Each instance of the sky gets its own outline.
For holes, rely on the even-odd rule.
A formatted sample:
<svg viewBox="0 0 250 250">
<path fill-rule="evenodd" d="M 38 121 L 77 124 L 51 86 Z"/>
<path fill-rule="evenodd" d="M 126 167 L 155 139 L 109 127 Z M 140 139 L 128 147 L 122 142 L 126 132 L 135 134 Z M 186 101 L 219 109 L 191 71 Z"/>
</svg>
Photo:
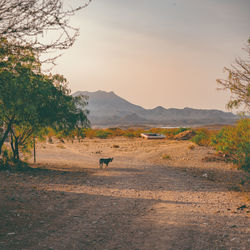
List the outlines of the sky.
<svg viewBox="0 0 250 250">
<path fill-rule="evenodd" d="M 118 95 L 135 104 L 148 108 L 153 108 L 157 106 L 162 106 L 166 108 L 182 108 L 186 107 L 208 109 L 216 109 L 225 110 L 225 105 L 229 99 L 229 93 L 224 91 L 217 91 L 216 78 L 227 78 L 222 69 L 232 64 L 236 56 L 240 56 L 244 53 L 242 49 L 250 36 L 250 0 L 94 0 L 88 7 L 75 15 L 71 21 L 73 26 L 80 28 L 80 35 L 73 47 L 67 50 L 58 60 L 52 72 L 62 74 L 69 80 L 69 88 L 74 92 L 79 90 L 84 91 L 95 91 L 100 90 L 113 91 Z"/>
</svg>

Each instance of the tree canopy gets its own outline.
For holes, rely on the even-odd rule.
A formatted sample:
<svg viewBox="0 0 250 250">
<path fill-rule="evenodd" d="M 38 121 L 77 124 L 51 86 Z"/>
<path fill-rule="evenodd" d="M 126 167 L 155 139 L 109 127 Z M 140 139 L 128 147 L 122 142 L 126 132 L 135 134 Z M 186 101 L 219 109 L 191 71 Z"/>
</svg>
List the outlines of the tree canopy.
<svg viewBox="0 0 250 250">
<path fill-rule="evenodd" d="M 217 79 L 218 84 L 222 86 L 222 88 L 230 91 L 231 93 L 231 98 L 227 105 L 228 109 L 234 108 L 238 108 L 243 105 L 246 108 L 247 112 L 250 112 L 250 38 L 246 47 L 245 49 L 244 49 L 247 54 L 247 58 L 237 58 L 235 59 L 235 63 L 230 67 L 232 68 L 225 67 L 224 69 L 228 76 L 226 80 L 221 79 Z"/>
<path fill-rule="evenodd" d="M 87 116 L 87 112 L 84 108 L 86 104 L 86 100 L 83 96 L 77 97 L 71 96 L 68 88 L 66 79 L 60 75 L 45 74 L 41 72 L 41 66 L 39 62 L 37 53 L 30 46 L 22 47 L 15 47 L 3 37 L 0 41 L 0 121 L 3 131 L 0 140 L 0 151 L 10 131 L 15 141 L 19 143 L 33 134 L 40 129 L 46 127 L 53 127 L 59 130 L 69 130 L 81 127 L 88 127 L 89 123 Z"/>
</svg>

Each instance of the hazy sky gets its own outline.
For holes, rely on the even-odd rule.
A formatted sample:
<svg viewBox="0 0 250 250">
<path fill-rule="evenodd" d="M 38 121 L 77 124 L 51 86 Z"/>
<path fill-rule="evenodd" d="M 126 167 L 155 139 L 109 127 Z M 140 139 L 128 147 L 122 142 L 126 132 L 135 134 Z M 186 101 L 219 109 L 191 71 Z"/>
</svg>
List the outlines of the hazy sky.
<svg viewBox="0 0 250 250">
<path fill-rule="evenodd" d="M 158 106 L 182 108 L 184 107 L 225 109 L 225 104 L 230 96 L 225 92 L 216 90 L 217 86 L 216 78 L 225 78 L 223 67 L 230 65 L 236 56 L 243 53 L 241 48 L 245 45 L 250 34 L 250 0 L 93 0 L 90 6 L 76 15 L 72 20 L 73 25 L 80 28 L 80 36 L 74 46 L 68 50 L 64 54 L 57 62 L 54 72 L 61 73 L 69 80 L 72 91 L 82 90 L 93 91 L 99 90 L 112 91 L 131 102 L 147 108 L 152 108 Z"/>
</svg>

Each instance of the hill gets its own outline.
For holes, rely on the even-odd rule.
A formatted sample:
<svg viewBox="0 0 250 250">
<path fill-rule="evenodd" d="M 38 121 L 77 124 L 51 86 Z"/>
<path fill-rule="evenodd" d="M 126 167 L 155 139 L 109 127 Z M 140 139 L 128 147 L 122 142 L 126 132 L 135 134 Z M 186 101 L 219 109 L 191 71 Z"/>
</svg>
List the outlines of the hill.
<svg viewBox="0 0 250 250">
<path fill-rule="evenodd" d="M 232 124 L 237 120 L 237 116 L 230 112 L 224 112 L 219 110 L 197 109 L 189 108 L 179 109 L 171 108 L 167 109 L 161 106 L 159 106 L 153 109 L 146 109 L 138 105 L 133 104 L 117 95 L 113 92 L 98 91 L 94 92 L 82 91 L 78 91 L 72 96 L 84 95 L 89 97 L 89 102 L 87 108 L 90 112 L 89 118 L 93 126 L 117 126 L 136 125 L 169 126 L 188 126 L 201 125 L 224 124 Z"/>
</svg>

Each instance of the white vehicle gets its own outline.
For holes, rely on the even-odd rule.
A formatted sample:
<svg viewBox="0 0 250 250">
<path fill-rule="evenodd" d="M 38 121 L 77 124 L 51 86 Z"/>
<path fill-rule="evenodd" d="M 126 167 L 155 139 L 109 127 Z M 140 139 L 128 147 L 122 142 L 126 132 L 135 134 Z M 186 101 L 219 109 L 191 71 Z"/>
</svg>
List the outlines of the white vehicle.
<svg viewBox="0 0 250 250">
<path fill-rule="evenodd" d="M 166 136 L 162 134 L 152 133 L 141 133 L 141 137 L 145 138 L 146 139 L 162 139 L 166 138 Z"/>
</svg>

